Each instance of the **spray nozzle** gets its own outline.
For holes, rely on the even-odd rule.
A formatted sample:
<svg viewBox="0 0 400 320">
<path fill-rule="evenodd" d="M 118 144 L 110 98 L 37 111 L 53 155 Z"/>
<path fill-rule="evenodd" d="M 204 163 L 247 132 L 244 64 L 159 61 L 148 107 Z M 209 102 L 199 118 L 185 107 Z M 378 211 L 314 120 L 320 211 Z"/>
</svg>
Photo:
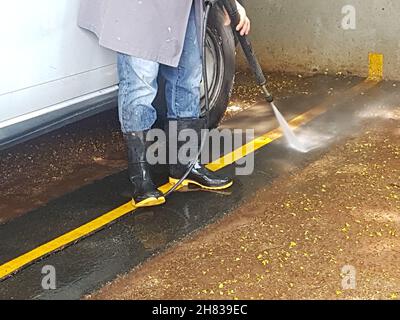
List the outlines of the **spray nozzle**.
<svg viewBox="0 0 400 320">
<path fill-rule="evenodd" d="M 274 101 L 274 97 L 273 96 L 268 90 L 265 84 L 261 86 L 262 90 L 265 95 L 266 100 L 268 103 L 272 103 Z"/>
</svg>

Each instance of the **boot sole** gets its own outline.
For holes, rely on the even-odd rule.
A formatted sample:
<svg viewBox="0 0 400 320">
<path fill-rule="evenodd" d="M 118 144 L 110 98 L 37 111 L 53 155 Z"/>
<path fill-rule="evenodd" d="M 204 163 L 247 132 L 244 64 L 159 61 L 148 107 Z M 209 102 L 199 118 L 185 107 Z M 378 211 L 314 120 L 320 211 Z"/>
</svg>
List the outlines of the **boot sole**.
<svg viewBox="0 0 400 320">
<path fill-rule="evenodd" d="M 158 198 L 152 197 L 151 197 L 136 203 L 133 199 L 132 201 L 133 205 L 137 208 L 148 207 L 156 206 L 164 204 L 166 201 L 167 200 L 163 197 Z"/>
<path fill-rule="evenodd" d="M 190 185 L 191 184 L 198 186 L 203 189 L 208 190 L 216 191 L 220 190 L 224 190 L 231 187 L 233 185 L 233 181 L 230 182 L 225 185 L 217 187 L 213 187 L 205 186 L 193 180 L 184 180 L 182 183 L 181 187 L 186 187 Z M 178 183 L 179 181 L 179 179 L 169 178 L 169 182 L 174 185 Z"/>
</svg>

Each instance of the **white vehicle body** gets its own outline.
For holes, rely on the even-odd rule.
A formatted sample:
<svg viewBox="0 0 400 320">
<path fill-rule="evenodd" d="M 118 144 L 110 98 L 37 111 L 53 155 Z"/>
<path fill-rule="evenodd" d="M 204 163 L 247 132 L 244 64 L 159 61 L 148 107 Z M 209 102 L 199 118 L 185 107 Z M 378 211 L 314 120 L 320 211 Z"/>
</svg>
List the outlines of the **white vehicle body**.
<svg viewBox="0 0 400 320">
<path fill-rule="evenodd" d="M 114 52 L 100 47 L 94 35 L 78 27 L 76 22 L 79 8 L 79 0 L 15 0 L 2 2 L 0 13 L 0 37 L 1 41 L 0 60 L 0 148 L 10 145 L 14 142 L 29 138 L 37 132 L 63 125 L 71 118 L 88 115 L 115 104 L 117 85 L 116 56 Z M 96 105 L 88 102 L 98 101 Z M 102 100 L 109 103 L 98 103 Z"/>
<path fill-rule="evenodd" d="M 97 38 L 91 33 L 78 27 L 77 22 L 80 0 L 9 0 L 2 3 L 0 11 L 0 42 L 0 150 L 58 128 L 67 124 L 117 106 L 118 77 L 116 63 L 116 53 L 99 46 Z M 210 100 L 210 124 L 216 126 L 224 114 L 229 101 L 229 94 L 232 89 L 235 70 L 235 41 L 231 28 L 224 25 L 224 14 L 221 8 L 216 7 L 210 14 L 206 43 L 207 47 L 207 66 Z M 161 120 L 166 117 L 162 89 L 156 102 Z M 204 112 L 204 90 L 202 90 L 201 108 Z"/>
</svg>

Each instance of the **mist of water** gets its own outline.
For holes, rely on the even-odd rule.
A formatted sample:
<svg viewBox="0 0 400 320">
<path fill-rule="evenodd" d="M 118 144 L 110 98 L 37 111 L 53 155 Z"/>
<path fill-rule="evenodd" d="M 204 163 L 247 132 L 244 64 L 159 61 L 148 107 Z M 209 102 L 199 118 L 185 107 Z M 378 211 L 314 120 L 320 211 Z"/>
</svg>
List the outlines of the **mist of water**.
<svg viewBox="0 0 400 320">
<path fill-rule="evenodd" d="M 275 115 L 282 130 L 290 146 L 295 149 L 301 152 L 305 153 L 311 150 L 302 142 L 301 142 L 290 127 L 290 126 L 278 109 L 275 104 L 276 103 L 272 102 L 271 105 Z"/>
</svg>

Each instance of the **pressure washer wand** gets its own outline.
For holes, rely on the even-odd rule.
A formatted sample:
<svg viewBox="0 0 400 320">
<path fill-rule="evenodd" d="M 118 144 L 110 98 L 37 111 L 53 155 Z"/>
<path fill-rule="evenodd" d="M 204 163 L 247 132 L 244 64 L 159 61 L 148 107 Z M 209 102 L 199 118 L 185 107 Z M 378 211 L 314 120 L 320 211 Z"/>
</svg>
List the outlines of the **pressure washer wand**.
<svg viewBox="0 0 400 320">
<path fill-rule="evenodd" d="M 255 54 L 250 40 L 247 35 L 240 35 L 239 33 L 237 37 L 241 45 L 242 49 L 249 64 L 255 76 L 257 82 L 260 87 L 265 95 L 265 98 L 268 103 L 272 103 L 274 101 L 274 97 L 270 93 L 267 88 L 267 81 L 257 58 Z M 240 22 L 240 17 L 235 0 L 221 0 L 231 20 L 232 29 L 236 32 L 236 27 Z"/>
</svg>

